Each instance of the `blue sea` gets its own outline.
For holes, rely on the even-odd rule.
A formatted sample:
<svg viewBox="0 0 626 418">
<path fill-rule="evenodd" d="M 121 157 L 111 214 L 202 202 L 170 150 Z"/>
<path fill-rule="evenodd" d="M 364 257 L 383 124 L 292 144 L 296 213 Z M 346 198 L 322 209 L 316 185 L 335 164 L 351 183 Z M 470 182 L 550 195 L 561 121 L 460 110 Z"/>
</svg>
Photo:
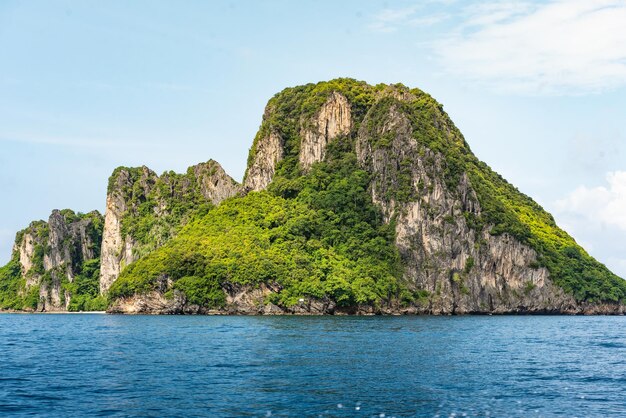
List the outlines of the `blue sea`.
<svg viewBox="0 0 626 418">
<path fill-rule="evenodd" d="M 411 317 L 236 317 L 214 316 L 117 316 L 97 314 L 1 314 L 0 319 L 0 416 L 45 416 L 76 417 L 99 416 L 184 417 L 303 416 L 369 417 L 439 417 L 626 416 L 626 317 L 517 316 Z"/>
</svg>

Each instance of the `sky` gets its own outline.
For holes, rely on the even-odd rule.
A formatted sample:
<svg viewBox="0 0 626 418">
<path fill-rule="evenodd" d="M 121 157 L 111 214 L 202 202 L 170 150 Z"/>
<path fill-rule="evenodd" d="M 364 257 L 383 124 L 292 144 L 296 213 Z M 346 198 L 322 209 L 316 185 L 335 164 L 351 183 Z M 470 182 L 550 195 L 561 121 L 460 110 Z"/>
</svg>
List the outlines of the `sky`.
<svg viewBox="0 0 626 418">
<path fill-rule="evenodd" d="M 626 75 L 626 1 L 611 0 L 497 1 L 424 0 L 420 1 L 269 1 L 128 1 L 0 0 L 0 196 L 0 264 L 9 260 L 15 233 L 37 219 L 47 219 L 52 209 L 72 208 L 77 211 L 104 210 L 108 177 L 116 166 L 147 166 L 159 173 L 168 170 L 183 172 L 189 165 L 215 158 L 237 181 L 243 178 L 248 150 L 259 126 L 266 101 L 285 87 L 347 76 L 372 83 L 400 83 L 425 90 L 441 102 L 477 156 L 553 214 L 558 222 L 591 254 L 626 279 Z"/>
</svg>

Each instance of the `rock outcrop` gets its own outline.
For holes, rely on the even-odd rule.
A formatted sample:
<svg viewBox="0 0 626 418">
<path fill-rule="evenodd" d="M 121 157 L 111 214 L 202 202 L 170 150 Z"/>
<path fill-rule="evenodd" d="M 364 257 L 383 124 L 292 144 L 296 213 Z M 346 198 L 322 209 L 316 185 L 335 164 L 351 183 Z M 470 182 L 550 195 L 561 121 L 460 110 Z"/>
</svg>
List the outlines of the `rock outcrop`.
<svg viewBox="0 0 626 418">
<path fill-rule="evenodd" d="M 29 227 L 21 231 L 17 235 L 13 251 L 17 253 L 22 276 L 25 280 L 25 292 L 35 287 L 39 286 L 39 302 L 36 310 L 43 311 L 66 311 L 73 295 L 65 284 L 72 283 L 77 275 L 82 274 L 85 263 L 99 259 L 103 225 L 102 216 L 96 211 L 85 214 L 76 214 L 70 210 L 54 210 L 50 216 L 48 222 L 38 221 L 31 223 Z"/>
<path fill-rule="evenodd" d="M 112 298 L 108 312 L 162 314 L 525 314 L 554 313 L 577 314 L 624 314 L 626 310 L 626 283 L 584 251 L 567 233 L 559 228 L 550 214 L 477 159 L 440 104 L 424 92 L 399 85 L 369 85 L 349 78 L 285 89 L 269 101 L 251 150 L 244 182 L 240 186 L 213 160 L 189 168 L 185 174 L 167 172 L 159 176 L 146 167 L 116 169 L 109 180 L 104 220 L 96 211 L 82 216 L 69 211 L 54 211 L 48 222 L 37 221 L 18 234 L 11 263 L 0 270 L 0 277 L 13 282 L 0 288 L 0 308 L 63 311 L 75 300 L 75 281 L 84 277 L 86 266 L 100 266 L 94 298 L 101 304 Z M 5 290 L 19 287 L 24 296 L 14 298 Z M 240 196 L 214 209 L 224 200 Z"/>
<path fill-rule="evenodd" d="M 376 104 L 366 117 L 358 134 L 356 149 L 359 161 L 373 176 L 371 191 L 373 201 L 381 207 L 387 222 L 394 220 L 397 244 L 405 267 L 404 277 L 406 281 L 427 292 L 429 296 L 422 306 L 426 313 L 489 313 L 575 311 L 578 307 L 574 298 L 552 283 L 547 268 L 537 266 L 537 256 L 534 250 L 506 234 L 495 236 L 489 233 L 490 225 L 477 232 L 467 225 L 468 215 L 480 216 L 481 207 L 466 174 L 461 175 L 459 183 L 451 190 L 445 181 L 443 156 L 418 142 L 412 135 L 414 130 L 407 116 L 399 110 L 400 103 L 393 103 L 381 113 Z M 450 143 L 463 141 L 441 123 Z M 368 118 L 377 113 L 378 123 L 372 124 Z"/>
<path fill-rule="evenodd" d="M 306 171 L 315 163 L 324 160 L 328 143 L 340 135 L 345 135 L 349 133 L 351 129 L 351 114 L 350 105 L 346 97 L 337 92 L 333 92 L 315 116 L 312 121 L 304 121 L 302 128 L 302 140 L 300 148 L 299 161 L 302 168 Z"/>
<path fill-rule="evenodd" d="M 308 171 L 313 164 L 324 160 L 327 146 L 334 139 L 342 135 L 347 135 L 352 127 L 352 116 L 350 104 L 345 96 L 337 92 L 332 92 L 320 109 L 316 111 L 312 117 L 301 117 L 297 123 L 297 128 L 302 139 L 299 148 L 299 165 L 304 172 Z M 285 143 L 281 133 L 272 126 L 271 120 L 276 117 L 275 110 L 272 105 L 268 103 L 263 120 L 264 129 L 259 132 L 251 150 L 249 163 L 244 182 L 245 189 L 249 191 L 257 191 L 266 189 L 273 179 L 277 165 L 285 156 Z"/>
<path fill-rule="evenodd" d="M 241 192 L 241 186 L 229 176 L 216 161 L 210 161 L 190 167 L 184 175 L 166 171 L 161 177 L 147 167 L 133 168 L 120 167 L 116 169 L 109 180 L 105 214 L 100 277 L 100 293 L 105 294 L 126 265 L 164 244 L 195 214 Z"/>
<path fill-rule="evenodd" d="M 226 199 L 235 196 L 241 192 L 241 186 L 224 171 L 220 164 L 213 160 L 208 162 L 195 165 L 190 168 L 196 180 L 199 191 L 202 196 L 213 204 L 217 205 Z"/>
<path fill-rule="evenodd" d="M 284 153 L 282 140 L 279 134 L 271 130 L 267 136 L 258 141 L 252 161 L 247 171 L 244 182 L 244 186 L 246 190 L 256 191 L 263 190 L 271 183 L 275 172 L 277 163 L 283 158 Z"/>
<path fill-rule="evenodd" d="M 122 236 L 122 219 L 127 213 L 131 201 L 145 200 L 152 190 L 158 178 L 153 171 L 144 166 L 139 169 L 130 169 L 122 168 L 115 171 L 109 180 L 109 185 L 107 193 L 101 256 L 100 285 L 100 293 L 105 294 L 110 286 L 120 274 L 122 268 L 134 260 L 133 250 L 134 242 L 132 236 Z"/>
</svg>

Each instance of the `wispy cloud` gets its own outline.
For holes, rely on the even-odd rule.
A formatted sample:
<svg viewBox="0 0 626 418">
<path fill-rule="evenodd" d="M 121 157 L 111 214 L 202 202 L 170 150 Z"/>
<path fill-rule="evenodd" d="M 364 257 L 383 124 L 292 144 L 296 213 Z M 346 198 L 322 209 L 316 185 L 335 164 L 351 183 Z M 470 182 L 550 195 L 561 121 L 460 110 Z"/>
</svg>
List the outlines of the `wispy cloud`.
<svg viewBox="0 0 626 418">
<path fill-rule="evenodd" d="M 626 0 L 556 0 L 546 3 L 492 2 L 466 8 L 460 25 L 453 34 L 433 43 L 433 49 L 448 72 L 507 91 L 537 94 L 578 94 L 604 90 L 626 84 L 626 32 L 623 28 L 626 21 Z"/>
<path fill-rule="evenodd" d="M 597 225 L 603 227 L 614 227 L 626 232 L 626 171 L 607 172 L 606 179 L 607 185 L 595 187 L 580 186 L 563 199 L 556 202 L 556 209 L 561 213 L 567 215 L 572 215 L 588 226 Z"/>
<path fill-rule="evenodd" d="M 420 40 L 417 44 L 429 48 L 446 73 L 504 92 L 537 95 L 577 95 L 597 92 L 626 85 L 626 32 L 623 28 L 626 21 L 626 0 L 552 0 L 547 2 L 525 1 L 488 1 L 461 7 L 449 7 L 433 6 L 433 2 L 421 2 L 409 7 L 384 9 L 374 16 L 369 29 L 380 32 L 394 32 L 402 30 L 412 30 L 421 25 L 432 25 L 445 21 L 446 32 L 431 31 L 428 35 L 431 41 Z"/>
<path fill-rule="evenodd" d="M 513 1 L 503 1 L 499 2 L 492 2 L 473 4 L 462 10 L 465 17 L 462 21 L 462 26 L 466 28 L 477 27 L 509 22 L 516 18 L 522 17 L 534 11 L 532 3 Z"/>
<path fill-rule="evenodd" d="M 579 243 L 593 255 L 603 262 L 614 272 L 626 279 L 626 171 L 615 171 L 606 173 L 604 184 L 592 187 L 585 185 L 579 186 L 563 198 L 549 205 L 559 224 L 576 238 Z"/>
<path fill-rule="evenodd" d="M 449 15 L 442 13 L 424 13 L 422 8 L 423 4 L 397 9 L 389 8 L 384 9 L 375 15 L 372 22 L 369 26 L 370 30 L 386 33 L 395 32 L 404 27 L 431 26 L 447 19 Z"/>
</svg>

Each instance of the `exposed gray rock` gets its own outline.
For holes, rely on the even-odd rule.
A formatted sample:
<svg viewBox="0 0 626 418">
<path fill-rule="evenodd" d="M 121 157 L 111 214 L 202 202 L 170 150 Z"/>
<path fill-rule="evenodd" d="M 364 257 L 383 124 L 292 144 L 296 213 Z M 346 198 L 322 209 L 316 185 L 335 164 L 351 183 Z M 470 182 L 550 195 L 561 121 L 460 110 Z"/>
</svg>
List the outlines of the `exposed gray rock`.
<svg viewBox="0 0 626 418">
<path fill-rule="evenodd" d="M 191 167 L 200 189 L 201 194 L 215 205 L 217 205 L 223 201 L 240 193 L 242 187 L 224 171 L 220 164 L 213 160 L 210 160 L 206 163 L 202 163 Z"/>
<path fill-rule="evenodd" d="M 267 136 L 258 141 L 252 163 L 248 168 L 244 182 L 245 189 L 255 191 L 264 190 L 270 183 L 274 175 L 277 163 L 283 158 L 284 154 L 282 139 L 277 132 L 271 131 Z"/>
<path fill-rule="evenodd" d="M 26 229 L 18 233 L 14 249 L 19 252 L 19 258 L 22 274 L 26 282 L 26 291 L 34 286 L 39 286 L 39 311 L 65 311 L 70 304 L 71 294 L 62 286 L 64 282 L 71 283 L 86 261 L 95 259 L 99 257 L 103 218 L 96 210 L 83 216 L 68 210 L 60 211 L 55 209 L 49 218 L 48 222 L 40 221 L 34 222 Z"/>
<path fill-rule="evenodd" d="M 429 313 L 480 313 L 576 311 L 580 309 L 574 298 L 552 283 L 546 268 L 537 268 L 536 252 L 508 235 L 494 236 L 489 234 L 489 227 L 478 233 L 468 227 L 463 211 L 480 215 L 480 205 L 466 175 L 462 176 L 456 190 L 450 190 L 444 181 L 444 161 L 442 156 L 419 144 L 412 136 L 413 129 L 409 120 L 396 106 L 392 105 L 383 121 L 377 125 L 374 134 L 368 130 L 367 116 L 360 130 L 357 143 L 358 160 L 373 176 L 371 191 L 373 201 L 381 207 L 387 222 L 394 220 L 396 227 L 396 242 L 405 266 L 404 279 L 416 288 L 426 290 L 429 294 L 422 302 L 421 311 Z M 376 143 L 374 138 L 387 138 L 387 143 Z"/>
<path fill-rule="evenodd" d="M 168 172 L 159 177 L 156 173 L 144 166 L 139 168 L 127 168 L 123 167 L 116 169 L 109 181 L 109 189 L 107 195 L 102 249 L 100 279 L 100 292 L 105 295 L 125 267 L 150 251 L 162 245 L 175 234 L 180 225 L 171 223 L 168 217 L 171 207 L 184 202 L 200 204 L 199 200 L 211 203 L 215 205 L 242 192 L 242 187 L 228 175 L 216 161 L 211 160 L 188 168 L 186 175 Z M 131 224 L 141 215 L 139 205 L 151 204 L 150 210 L 156 220 L 162 221 L 155 222 L 148 234 L 149 243 L 140 242 L 136 236 L 124 231 L 124 222 Z M 187 222 L 186 217 L 177 222 Z M 194 210 L 193 204 L 189 210 Z"/>
<path fill-rule="evenodd" d="M 139 194 L 145 197 L 150 193 L 158 177 L 153 171 L 144 166 L 140 170 L 140 176 L 133 178 L 131 170 L 123 168 L 113 174 L 107 195 L 103 236 L 101 254 L 100 287 L 100 293 L 105 294 L 111 285 L 117 278 L 124 267 L 136 259 L 132 252 L 133 244 L 132 237 L 123 237 L 121 220 L 129 209 L 127 202 L 132 199 L 133 194 Z"/>
<path fill-rule="evenodd" d="M 299 157 L 299 161 L 302 168 L 306 171 L 316 162 L 324 160 L 328 143 L 340 135 L 345 135 L 349 133 L 351 129 L 351 112 L 350 105 L 346 97 L 336 92 L 333 92 L 312 121 L 304 121 L 302 125 L 302 140 Z"/>
</svg>

